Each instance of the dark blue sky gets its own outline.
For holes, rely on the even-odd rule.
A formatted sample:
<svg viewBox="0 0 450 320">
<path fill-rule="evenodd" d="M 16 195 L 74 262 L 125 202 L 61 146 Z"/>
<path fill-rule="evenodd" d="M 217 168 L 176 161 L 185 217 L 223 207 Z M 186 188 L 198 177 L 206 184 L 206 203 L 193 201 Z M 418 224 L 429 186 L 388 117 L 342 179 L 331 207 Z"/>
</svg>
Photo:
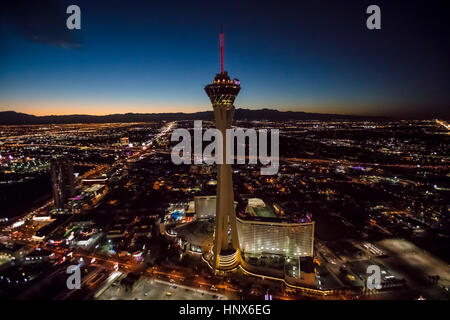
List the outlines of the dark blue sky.
<svg viewBox="0 0 450 320">
<path fill-rule="evenodd" d="M 141 1 L 15 0 L 2 3 L 0 50 L 0 110 L 12 110 L 36 114 L 70 114 L 77 113 L 100 114 L 134 112 L 166 112 L 207 110 L 211 107 L 203 89 L 219 70 L 218 33 L 222 23 L 225 31 L 225 67 L 232 77 L 240 78 L 242 89 L 235 106 L 246 108 L 273 108 L 314 112 L 422 116 L 447 116 L 450 103 L 449 48 L 449 7 L 446 1 L 324 1 L 314 4 L 310 1 L 264 1 L 260 0 L 218 1 L 187 0 Z M 366 9 L 371 3 L 381 6 L 382 30 L 371 31 L 366 28 Z M 66 6 L 77 3 L 81 9 L 81 31 L 71 31 L 66 28 Z"/>
</svg>

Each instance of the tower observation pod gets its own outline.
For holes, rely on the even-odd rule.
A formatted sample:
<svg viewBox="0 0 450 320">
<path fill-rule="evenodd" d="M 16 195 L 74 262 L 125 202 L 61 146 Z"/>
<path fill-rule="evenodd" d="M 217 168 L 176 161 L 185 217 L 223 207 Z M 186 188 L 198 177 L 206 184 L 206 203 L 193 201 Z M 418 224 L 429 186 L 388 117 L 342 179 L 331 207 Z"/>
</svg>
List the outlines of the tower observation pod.
<svg viewBox="0 0 450 320">
<path fill-rule="evenodd" d="M 224 68 L 223 50 L 224 48 L 224 35 L 222 30 L 220 36 L 220 73 L 216 74 L 213 83 L 206 85 L 205 88 L 206 93 L 210 99 L 214 112 L 216 128 L 221 131 L 223 138 L 223 150 L 222 154 L 223 158 L 222 164 L 217 164 L 217 179 L 216 222 L 212 261 L 211 262 L 215 270 L 227 270 L 235 267 L 241 262 L 241 255 L 236 223 L 236 217 L 234 205 L 234 197 L 231 166 L 226 163 L 227 146 L 226 135 L 226 129 L 231 128 L 235 109 L 234 105 L 234 101 L 240 90 L 240 83 L 238 79 L 231 80 Z"/>
</svg>

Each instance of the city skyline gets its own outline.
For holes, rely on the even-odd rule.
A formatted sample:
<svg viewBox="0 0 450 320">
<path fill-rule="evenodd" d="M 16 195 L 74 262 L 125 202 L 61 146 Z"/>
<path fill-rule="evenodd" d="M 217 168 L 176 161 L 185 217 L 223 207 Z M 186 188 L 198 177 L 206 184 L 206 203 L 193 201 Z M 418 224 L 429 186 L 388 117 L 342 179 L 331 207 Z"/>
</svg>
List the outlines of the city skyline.
<svg viewBox="0 0 450 320">
<path fill-rule="evenodd" d="M 81 30 L 68 30 L 65 26 L 67 1 L 53 2 L 42 8 L 38 2 L 27 2 L 34 10 L 24 14 L 20 1 L 13 5 L 4 5 L 3 13 L 0 88 L 0 111 L 12 110 L 37 115 L 93 114 L 183 112 L 207 111 L 209 107 L 198 89 L 208 82 L 207 75 L 216 71 L 219 65 L 217 33 L 223 23 L 227 40 L 225 65 L 237 74 L 246 86 L 237 108 L 259 109 L 263 108 L 296 111 L 358 115 L 437 117 L 447 116 L 450 99 L 448 84 L 448 28 L 441 5 L 431 6 L 422 1 L 416 1 L 405 8 L 399 4 L 380 2 L 382 14 L 382 29 L 372 31 L 365 28 L 367 3 L 327 3 L 325 11 L 323 5 L 285 3 L 282 7 L 269 1 L 220 4 L 176 2 L 183 10 L 171 11 L 172 2 L 150 4 L 138 1 L 131 8 L 115 3 L 78 1 L 81 11 Z"/>
</svg>

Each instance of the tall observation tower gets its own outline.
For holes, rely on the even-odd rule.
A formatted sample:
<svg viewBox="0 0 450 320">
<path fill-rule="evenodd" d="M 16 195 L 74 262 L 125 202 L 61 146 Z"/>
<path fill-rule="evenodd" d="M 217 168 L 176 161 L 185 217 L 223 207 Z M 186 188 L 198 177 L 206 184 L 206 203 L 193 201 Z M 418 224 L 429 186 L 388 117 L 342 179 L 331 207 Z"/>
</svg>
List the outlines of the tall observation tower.
<svg viewBox="0 0 450 320">
<path fill-rule="evenodd" d="M 224 68 L 223 49 L 224 51 L 224 35 L 222 30 L 220 36 L 220 73 L 216 74 L 213 83 L 206 85 L 205 90 L 211 101 L 215 116 L 216 128 L 221 131 L 223 138 L 223 164 L 217 164 L 217 188 L 215 236 L 213 252 L 213 265 L 215 270 L 225 270 L 233 268 L 239 264 L 241 259 L 239 243 L 236 224 L 236 218 L 234 204 L 234 197 L 231 166 L 226 163 L 227 144 L 226 137 L 226 129 L 231 127 L 233 119 L 235 108 L 233 104 L 240 90 L 240 83 L 238 79 L 231 80 Z"/>
</svg>

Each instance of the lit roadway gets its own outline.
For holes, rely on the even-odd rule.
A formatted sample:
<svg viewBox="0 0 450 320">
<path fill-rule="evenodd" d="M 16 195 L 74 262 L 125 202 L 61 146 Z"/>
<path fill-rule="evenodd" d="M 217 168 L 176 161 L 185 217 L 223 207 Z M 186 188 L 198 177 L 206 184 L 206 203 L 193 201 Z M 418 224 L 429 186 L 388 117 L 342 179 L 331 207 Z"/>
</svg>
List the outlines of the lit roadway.
<svg viewBox="0 0 450 320">
<path fill-rule="evenodd" d="M 447 123 L 447 122 L 436 119 L 437 120 L 435 120 L 438 125 L 442 126 L 446 129 L 450 131 L 450 124 Z"/>
<path fill-rule="evenodd" d="M 374 166 L 385 167 L 395 167 L 413 169 L 418 169 L 417 165 L 409 164 L 394 164 L 372 163 L 368 163 L 351 161 L 345 160 L 323 159 L 298 158 L 281 158 L 279 159 L 288 163 L 294 164 L 302 162 L 307 162 L 321 164 L 332 164 L 332 163 L 344 165 L 363 166 L 370 167 Z M 420 168 L 427 169 L 446 170 L 450 167 L 447 165 L 420 165 Z"/>
<path fill-rule="evenodd" d="M 5 142 L 3 146 L 12 147 L 34 147 L 49 148 L 47 147 L 56 148 L 76 149 L 81 150 L 102 151 L 123 151 L 123 147 L 117 147 L 95 146 L 76 146 L 72 145 L 52 144 L 48 144 L 26 143 L 28 144 L 22 143 L 9 143 Z"/>
</svg>

